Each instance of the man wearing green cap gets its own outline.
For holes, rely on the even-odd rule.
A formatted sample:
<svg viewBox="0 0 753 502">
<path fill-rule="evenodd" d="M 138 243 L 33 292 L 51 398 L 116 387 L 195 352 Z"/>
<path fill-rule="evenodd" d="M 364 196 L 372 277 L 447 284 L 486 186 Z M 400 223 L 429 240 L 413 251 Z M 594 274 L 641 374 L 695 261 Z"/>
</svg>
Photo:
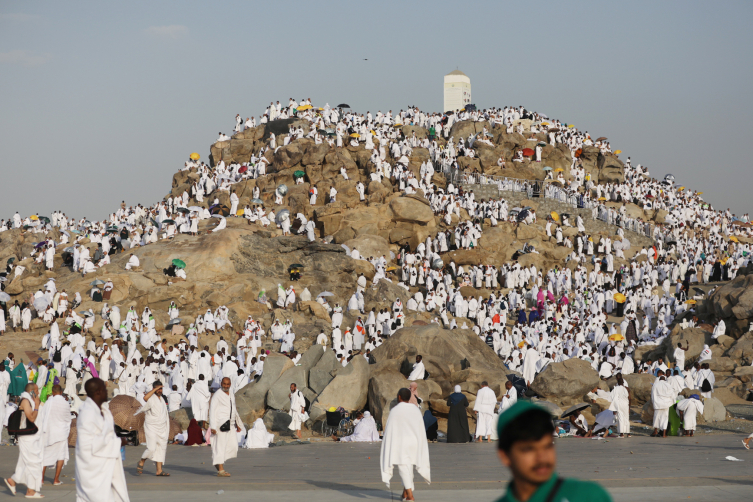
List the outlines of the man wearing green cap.
<svg viewBox="0 0 753 502">
<path fill-rule="evenodd" d="M 498 423 L 499 447 L 498 453 L 502 463 L 510 469 L 513 477 L 507 488 L 507 493 L 497 502 L 611 502 L 611 497 L 602 487 L 595 483 L 559 477 L 554 471 L 556 460 L 556 453 L 553 436 L 554 428 L 549 412 L 542 408 L 528 401 L 519 401 L 501 414 Z"/>
</svg>

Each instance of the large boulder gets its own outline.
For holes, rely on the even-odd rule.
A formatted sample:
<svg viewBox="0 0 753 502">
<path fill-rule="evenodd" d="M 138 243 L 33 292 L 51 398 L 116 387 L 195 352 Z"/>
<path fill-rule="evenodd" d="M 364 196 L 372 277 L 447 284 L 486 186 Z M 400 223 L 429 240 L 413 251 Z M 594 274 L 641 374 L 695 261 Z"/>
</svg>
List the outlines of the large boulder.
<svg viewBox="0 0 753 502">
<path fill-rule="evenodd" d="M 391 409 L 397 402 L 397 392 L 402 388 L 409 386 L 409 382 L 403 374 L 397 371 L 386 371 L 369 379 L 368 396 L 369 409 L 376 421 L 381 423 L 382 427 L 386 426 L 388 416 Z"/>
<path fill-rule="evenodd" d="M 750 365 L 753 360 L 753 332 L 748 332 L 740 337 L 727 351 L 727 355 L 732 358 L 739 361 L 743 365 Z"/>
<path fill-rule="evenodd" d="M 422 225 L 426 225 L 434 220 L 434 214 L 430 207 L 427 203 L 422 202 L 415 198 L 407 197 L 400 197 L 393 199 L 390 203 L 390 207 L 393 212 L 393 217 L 394 221 L 416 223 Z"/>
<path fill-rule="evenodd" d="M 275 432 L 286 435 L 291 435 L 292 431 L 290 431 L 289 426 L 292 421 L 292 417 L 287 413 L 276 410 L 270 410 L 264 415 L 263 420 L 268 431 Z"/>
<path fill-rule="evenodd" d="M 284 372 L 270 388 L 267 394 L 266 401 L 267 407 L 283 411 L 289 411 L 290 398 L 289 397 L 291 384 L 296 384 L 297 388 L 303 389 L 307 387 L 306 371 L 303 366 L 295 366 Z"/>
<path fill-rule="evenodd" d="M 369 375 L 369 365 L 365 358 L 358 356 L 352 359 L 348 365 L 338 371 L 334 378 L 318 396 L 314 406 L 325 410 L 332 406 L 341 407 L 347 410 L 356 410 L 363 409 L 367 402 Z"/>
<path fill-rule="evenodd" d="M 690 328 L 681 330 L 679 324 L 672 332 L 670 336 L 665 339 L 666 349 L 666 360 L 674 361 L 674 350 L 680 342 L 684 348 L 689 348 L 685 353 L 685 358 L 686 362 L 694 361 L 699 357 L 705 344 L 711 344 L 711 333 L 699 328 Z"/>
<path fill-rule="evenodd" d="M 714 313 L 718 318 L 728 318 L 733 317 L 741 320 L 753 317 L 753 276 L 738 276 L 734 280 L 718 288 L 707 302 L 710 303 Z"/>
<path fill-rule="evenodd" d="M 632 399 L 636 401 L 639 404 L 649 402 L 651 401 L 651 391 L 655 378 L 652 374 L 644 373 L 638 374 L 634 372 L 633 374 L 625 375 L 624 378 L 628 385 L 631 393 Z"/>
<path fill-rule="evenodd" d="M 273 354 L 266 358 L 264 366 L 264 371 L 261 378 L 257 382 L 249 384 L 235 394 L 237 410 L 244 423 L 252 423 L 263 415 L 266 408 L 266 399 L 268 391 L 284 372 L 294 367 L 292 360 L 283 355 Z"/>
<path fill-rule="evenodd" d="M 704 410 L 703 417 L 706 422 L 717 422 L 726 420 L 726 410 L 722 402 L 712 396 L 711 398 L 704 398 Z"/>
<path fill-rule="evenodd" d="M 338 367 L 339 363 L 333 350 L 327 350 L 322 356 L 315 366 L 310 370 L 308 382 L 309 387 L 317 394 L 323 391 L 333 378 L 332 372 Z"/>
<path fill-rule="evenodd" d="M 446 329 L 439 325 L 433 324 L 426 326 L 413 326 L 400 329 L 384 343 L 374 351 L 374 356 L 378 362 L 389 359 L 404 359 L 407 354 L 416 354 L 427 355 L 442 361 L 455 372 L 462 369 L 463 361 L 467 361 L 473 369 L 486 371 L 494 374 L 498 372 L 502 380 L 507 371 L 496 353 L 488 346 L 470 329 Z"/>
<path fill-rule="evenodd" d="M 599 384 L 598 374 L 587 361 L 576 358 L 557 363 L 550 363 L 541 373 L 537 374 L 530 387 L 539 396 L 556 404 L 566 407 L 583 401 L 583 396 Z"/>
</svg>

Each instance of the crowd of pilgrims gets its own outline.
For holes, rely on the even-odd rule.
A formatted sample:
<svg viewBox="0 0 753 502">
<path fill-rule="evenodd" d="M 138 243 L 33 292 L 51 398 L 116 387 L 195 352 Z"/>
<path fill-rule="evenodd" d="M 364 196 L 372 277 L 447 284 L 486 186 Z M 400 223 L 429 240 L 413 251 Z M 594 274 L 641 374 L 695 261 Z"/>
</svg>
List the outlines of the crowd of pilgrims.
<svg viewBox="0 0 753 502">
<path fill-rule="evenodd" d="M 291 100 L 287 107 L 270 104 L 258 123 L 295 116 L 310 121 L 309 131 L 293 127 L 282 139 L 271 134 L 268 144 L 247 163 L 212 166 L 190 159 L 183 168 L 197 170 L 201 177 L 188 191 L 150 207 L 122 205 L 102 221 L 76 220 L 56 211 L 50 219 L 35 217 L 0 220 L 0 232 L 19 227 L 43 237 L 31 256 L 51 270 L 56 247 L 65 246 L 65 265 L 85 274 L 107 265 L 111 254 L 173 237 L 177 233 L 197 234 L 198 220 L 212 217 L 208 208 L 195 206 L 223 191 L 231 193 L 231 215 L 236 215 L 239 199 L 231 187 L 240 181 L 265 175 L 268 161 L 263 154 L 304 136 L 337 147 L 362 145 L 372 151 L 371 179 L 388 178 L 407 195 L 422 190 L 432 209 L 445 223 L 444 229 L 412 249 L 405 245 L 396 256 L 367 258 L 377 270 L 372 283 L 394 281 L 405 289 L 405 304 L 398 298 L 390 308 L 365 312 L 363 293 L 368 284 L 362 275 L 346 305 L 330 305 L 325 294 L 315 298 L 332 317 L 331 333 L 320 332 L 314 342 L 331 348 L 344 366 L 355 356 L 374 361 L 371 352 L 400 327 L 411 312 L 430 312 L 435 322 L 449 328 L 470 328 L 494 350 L 508 368 L 520 371 L 528 384 L 549 363 L 576 357 L 589 361 L 602 377 L 667 367 L 663 361 L 645 363 L 631 359 L 637 345 L 661 343 L 675 318 L 693 306 L 686 301 L 706 296 L 692 285 L 729 280 L 752 269 L 749 244 L 738 244 L 734 236 L 751 236 L 747 215 L 735 219 L 729 210 L 717 212 L 696 193 L 673 185 L 674 177 L 659 182 L 649 178 L 647 168 L 626 162 L 624 183 L 593 184 L 574 154 L 569 180 L 559 174 L 562 189 L 585 197 L 615 225 L 613 236 L 589 235 L 581 215 L 572 222 L 579 232 L 572 239 L 562 235 L 570 220 L 546 218 L 546 234 L 571 250 L 564 263 L 546 271 L 512 262 L 461 266 L 441 260 L 446 251 L 477 248 L 487 219 L 493 227 L 506 220 L 525 226 L 538 221 L 533 209 L 520 219 L 505 199 L 481 200 L 450 183 L 444 190 L 431 183 L 434 172 L 458 169 L 458 156 L 473 156 L 475 142 L 489 142 L 492 130 L 459 139 L 448 135 L 455 121 L 487 121 L 494 127 L 527 134 L 545 132 L 549 143 L 565 144 L 572 152 L 589 144 L 611 153 L 610 145 L 555 120 L 540 126 L 548 117 L 517 107 L 462 111 L 451 115 L 425 113 L 413 107 L 404 111 L 361 115 L 327 106 L 319 110 Z M 75 384 L 95 376 L 116 382 L 119 392 L 141 399 L 156 380 L 163 381 L 170 409 L 191 405 L 195 416 L 205 416 L 211 391 L 218 388 L 223 377 L 230 378 L 235 392 L 261 376 L 269 342 L 297 363 L 295 328 L 290 320 L 276 320 L 268 327 L 250 317 L 240 326 L 232 326 L 226 306 L 198 315 L 180 343 L 169 347 L 161 337 L 148 306 L 140 315 L 131 307 L 123 317 L 118 307 L 105 303 L 100 313 L 74 311 L 82 299 L 77 291 L 73 300 L 51 280 L 25 302 L 0 309 L 0 333 L 5 331 L 6 321 L 27 331 L 32 317 L 40 317 L 51 326 L 42 343 L 50 364 L 30 367 L 67 377 L 66 394 L 75 397 Z M 630 243 L 620 224 L 627 220 L 627 202 L 649 209 L 666 209 L 665 224 L 653 227 L 654 246 L 641 248 L 630 261 L 623 260 Z M 281 226 L 285 233 L 291 230 L 290 220 L 276 221 L 275 208 L 256 203 L 242 214 L 250 223 Z M 311 301 L 312 293 L 278 286 L 276 306 L 294 309 L 297 300 Z M 422 163 L 417 176 L 407 168 L 413 148 L 428 148 L 431 159 Z M 429 130 L 428 138 L 404 137 L 396 125 L 418 125 Z M 105 321 L 100 334 L 101 344 L 86 340 L 97 314 Z M 299 213 L 298 231 L 314 241 L 314 224 Z M 214 348 L 199 345 L 198 335 L 224 333 Z M 257 125 L 255 118 L 243 120 L 237 115 L 235 133 Z M 488 179 L 503 191 L 515 189 L 516 180 Z M 24 274 L 23 267 L 8 263 L 4 279 Z M 410 375 L 411 380 L 423 379 L 425 370 L 419 359 Z M 99 245 L 93 257 L 80 242 L 84 237 Z M 352 326 L 342 326 L 344 312 L 356 318 Z M 275 207 L 284 203 L 285 192 L 275 191 Z M 54 228 L 61 230 L 59 243 L 46 236 Z M 388 275 L 388 264 L 393 259 L 398 263 L 394 275 Z M 318 190 L 310 188 L 310 204 L 317 204 Z M 354 259 L 366 259 L 357 249 L 347 250 Z M 273 306 L 263 290 L 257 301 Z M 621 323 L 607 323 L 607 317 L 618 313 Z M 169 310 L 171 320 L 179 316 L 174 302 Z M 185 278 L 185 271 L 173 269 L 167 273 Z M 722 321 L 715 328 L 715 336 L 725 333 Z M 138 266 L 138 258 L 132 255 L 127 268 Z M 538 252 L 528 244 L 519 254 Z M 479 289 L 479 294 L 463 294 L 460 290 Z M 337 200 L 334 185 L 327 200 Z M 531 119 L 527 131 L 519 119 Z M 463 209 L 471 218 L 459 222 Z M 619 202 L 618 208 L 606 207 L 606 202 Z M 439 135 L 447 139 L 446 146 L 438 144 Z M 225 227 L 222 217 L 214 232 Z M 56 319 L 63 319 L 62 335 Z M 222 133 L 219 142 L 232 139 Z M 363 201 L 363 183 L 357 188 Z M 540 160 L 540 144 L 534 158 Z"/>
</svg>

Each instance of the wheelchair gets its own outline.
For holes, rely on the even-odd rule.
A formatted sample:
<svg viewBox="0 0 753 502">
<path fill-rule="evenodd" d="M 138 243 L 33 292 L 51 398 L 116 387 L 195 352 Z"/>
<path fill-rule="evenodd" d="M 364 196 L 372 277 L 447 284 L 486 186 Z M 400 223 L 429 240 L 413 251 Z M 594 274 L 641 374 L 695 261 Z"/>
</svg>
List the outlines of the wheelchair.
<svg viewBox="0 0 753 502">
<path fill-rule="evenodd" d="M 322 423 L 322 427 L 321 431 L 323 436 L 329 437 L 334 435 L 338 437 L 343 437 L 353 434 L 354 426 L 352 420 L 347 412 L 341 409 L 331 412 L 326 410 L 326 418 Z"/>
</svg>

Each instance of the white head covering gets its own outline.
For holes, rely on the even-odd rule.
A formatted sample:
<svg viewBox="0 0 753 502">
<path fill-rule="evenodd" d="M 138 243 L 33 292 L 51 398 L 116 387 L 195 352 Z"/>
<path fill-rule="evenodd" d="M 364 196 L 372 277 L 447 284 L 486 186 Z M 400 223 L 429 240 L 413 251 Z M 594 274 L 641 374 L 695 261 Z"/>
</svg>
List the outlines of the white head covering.
<svg viewBox="0 0 753 502">
<path fill-rule="evenodd" d="M 460 385 L 455 385 L 454 390 L 455 393 L 459 393 L 461 392 L 461 388 Z"/>
</svg>

